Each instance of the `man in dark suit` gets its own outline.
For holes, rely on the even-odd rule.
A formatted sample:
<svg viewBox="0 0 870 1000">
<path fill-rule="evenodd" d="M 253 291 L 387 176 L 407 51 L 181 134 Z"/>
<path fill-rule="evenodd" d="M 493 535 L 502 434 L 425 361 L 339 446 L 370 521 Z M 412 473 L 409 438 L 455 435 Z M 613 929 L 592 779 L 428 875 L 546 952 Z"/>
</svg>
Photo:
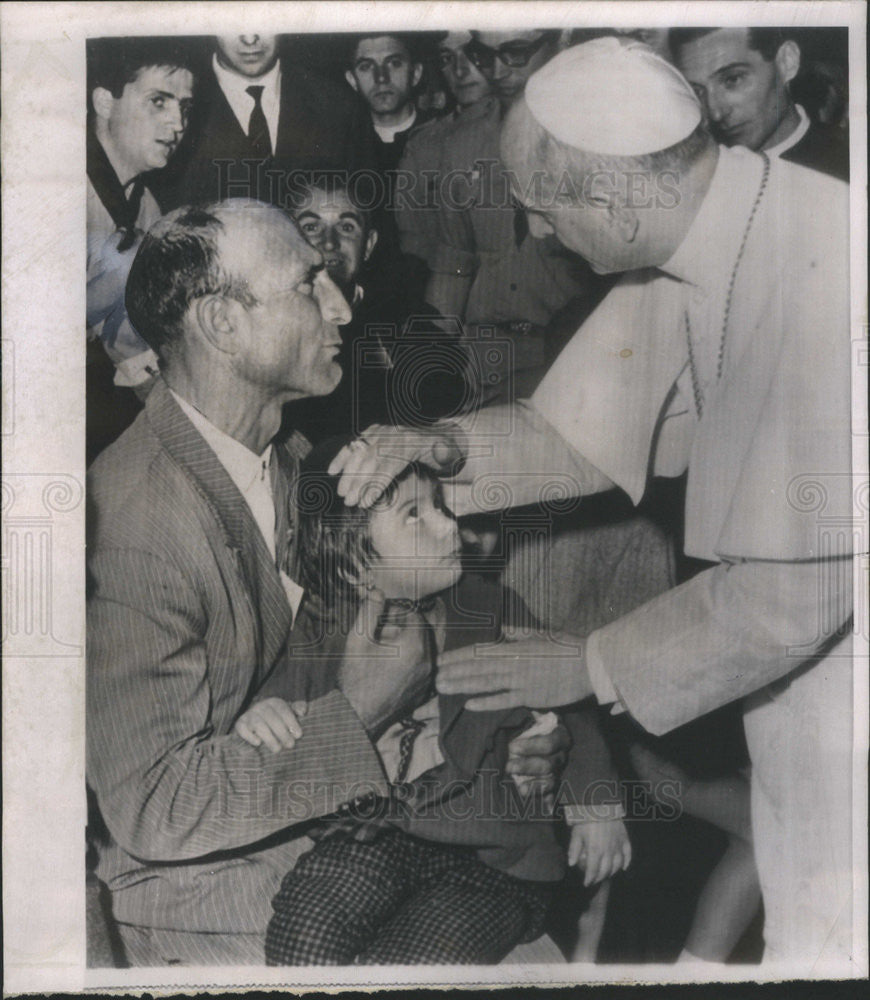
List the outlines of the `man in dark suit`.
<svg viewBox="0 0 870 1000">
<path fill-rule="evenodd" d="M 284 402 L 329 393 L 340 380 L 338 326 L 350 320 L 349 308 L 324 267 L 324 259 L 283 212 L 259 202 L 238 199 L 215 206 L 178 209 L 156 223 L 143 240 L 127 281 L 127 305 L 132 324 L 157 353 L 162 371 L 138 420 L 90 467 L 90 504 L 87 719 L 87 773 L 109 835 L 98 846 L 97 874 L 108 885 L 128 960 L 133 964 L 261 964 L 271 897 L 308 844 L 303 825 L 385 785 L 372 741 L 429 687 L 429 669 L 418 636 L 398 640 L 396 657 L 346 656 L 337 689 L 309 703 L 296 744 L 277 751 L 247 745 L 232 729 L 284 654 L 304 596 L 295 567 L 293 498 L 299 462 L 309 447 L 300 434 L 274 444 Z"/>
<path fill-rule="evenodd" d="M 382 170 L 391 171 L 397 168 L 408 138 L 433 117 L 432 111 L 418 111 L 415 101 L 415 92 L 422 78 L 423 66 L 418 50 L 420 43 L 415 34 L 386 34 L 358 35 L 352 43 L 348 68 L 345 75 L 348 83 L 360 95 L 370 113 L 372 126 L 376 134 L 375 146 L 377 166 Z"/>
<path fill-rule="evenodd" d="M 341 85 L 316 75 L 280 56 L 281 37 L 252 32 L 240 35 L 215 37 L 208 67 L 203 67 L 188 136 L 158 194 L 164 210 L 194 202 L 203 203 L 231 197 L 250 197 L 281 206 L 285 205 L 294 171 L 320 169 L 348 171 L 372 167 L 374 134 L 359 104 Z"/>
<path fill-rule="evenodd" d="M 694 88 L 705 108 L 709 126 L 715 138 L 726 146 L 742 145 L 819 171 L 844 180 L 849 180 L 849 159 L 848 136 L 841 129 L 812 122 L 802 106 L 793 102 L 788 86 L 798 75 L 801 65 L 801 50 L 796 40 L 777 28 L 689 28 L 670 30 L 670 43 L 675 63 Z"/>
<path fill-rule="evenodd" d="M 352 36 L 348 48 L 346 80 L 357 93 L 370 121 L 369 127 L 373 142 L 375 174 L 371 175 L 370 191 L 356 184 L 358 195 L 372 211 L 374 222 L 379 232 L 378 246 L 374 253 L 372 272 L 382 279 L 381 287 L 388 297 L 389 290 L 406 285 L 414 288 L 414 295 L 422 298 L 425 278 L 418 264 L 403 257 L 400 250 L 396 213 L 399 195 L 398 167 L 407 142 L 433 119 L 434 112 L 417 110 L 415 96 L 423 74 L 420 36 L 412 33 L 373 33 Z"/>
</svg>

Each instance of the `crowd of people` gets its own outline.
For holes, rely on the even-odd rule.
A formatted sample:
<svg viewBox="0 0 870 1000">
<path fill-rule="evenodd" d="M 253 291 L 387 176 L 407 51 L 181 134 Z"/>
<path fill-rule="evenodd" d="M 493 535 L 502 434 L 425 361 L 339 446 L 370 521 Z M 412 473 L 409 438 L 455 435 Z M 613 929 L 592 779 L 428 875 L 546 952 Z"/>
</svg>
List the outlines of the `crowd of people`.
<svg viewBox="0 0 870 1000">
<path fill-rule="evenodd" d="M 851 556 L 841 534 L 833 545 L 800 495 L 801 476 L 823 480 L 830 508 L 850 514 L 847 73 L 840 35 L 734 28 L 401 32 L 322 37 L 102 38 L 88 42 L 87 263 L 89 527 L 87 732 L 90 848 L 121 965 L 485 964 L 509 961 L 784 961 L 813 969 L 850 960 Z"/>
</svg>

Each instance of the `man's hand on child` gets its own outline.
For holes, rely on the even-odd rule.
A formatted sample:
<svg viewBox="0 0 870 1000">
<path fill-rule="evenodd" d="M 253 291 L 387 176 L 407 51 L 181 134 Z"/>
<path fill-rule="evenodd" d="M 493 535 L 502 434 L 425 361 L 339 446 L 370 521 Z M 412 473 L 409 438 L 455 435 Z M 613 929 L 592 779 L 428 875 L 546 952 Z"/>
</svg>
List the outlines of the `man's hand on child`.
<svg viewBox="0 0 870 1000">
<path fill-rule="evenodd" d="M 557 778 L 565 762 L 570 741 L 570 735 L 555 713 L 534 711 L 534 723 L 510 743 L 508 750 L 509 755 L 505 770 L 512 778 L 522 797 L 526 798 L 533 794 L 540 795 L 546 807 L 552 809 Z"/>
<path fill-rule="evenodd" d="M 624 823 L 620 818 L 609 820 L 588 820 L 571 826 L 571 830 L 568 857 L 569 865 L 580 867 L 585 873 L 584 886 L 594 885 L 620 871 L 627 869 L 630 864 L 632 855 L 631 846 Z"/>
<path fill-rule="evenodd" d="M 338 678 L 339 687 L 359 717 L 370 736 L 376 739 L 389 725 L 426 700 L 431 684 L 432 667 L 428 657 L 423 628 L 390 624 L 379 627 L 385 604 L 382 594 L 375 590 L 369 592 L 361 607 L 354 627 L 347 639 Z"/>
<path fill-rule="evenodd" d="M 265 745 L 273 754 L 283 749 L 291 749 L 302 735 L 302 730 L 299 720 L 307 712 L 307 704 L 303 701 L 290 703 L 281 698 L 273 697 L 256 703 L 238 718 L 234 727 L 234 732 L 248 743 L 256 747 Z"/>
<path fill-rule="evenodd" d="M 559 777 L 564 766 L 571 743 L 571 737 L 566 727 L 560 721 L 551 732 L 530 736 L 521 733 L 509 743 L 505 772 L 513 777 L 522 796 L 540 795 L 546 811 L 551 811 L 555 801 L 555 793 Z"/>
</svg>

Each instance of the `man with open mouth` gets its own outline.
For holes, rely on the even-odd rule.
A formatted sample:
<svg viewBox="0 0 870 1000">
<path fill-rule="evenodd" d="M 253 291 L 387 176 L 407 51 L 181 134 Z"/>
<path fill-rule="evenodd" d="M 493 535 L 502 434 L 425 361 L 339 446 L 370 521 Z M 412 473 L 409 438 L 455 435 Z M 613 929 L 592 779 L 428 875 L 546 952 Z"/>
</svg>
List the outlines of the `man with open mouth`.
<svg viewBox="0 0 870 1000">
<path fill-rule="evenodd" d="M 123 303 L 127 274 L 141 238 L 162 213 L 149 187 L 155 174 L 167 166 L 185 132 L 193 97 L 194 78 L 186 49 L 169 39 L 108 38 L 91 40 L 88 45 L 87 210 L 87 312 L 89 381 L 105 379 L 105 394 L 114 396 L 105 409 L 108 419 L 104 435 L 109 438 L 123 429 L 124 411 L 139 409 L 132 393 L 114 391 L 107 356 L 115 366 L 114 384 L 145 395 L 157 371 L 157 358 L 131 326 Z"/>
</svg>

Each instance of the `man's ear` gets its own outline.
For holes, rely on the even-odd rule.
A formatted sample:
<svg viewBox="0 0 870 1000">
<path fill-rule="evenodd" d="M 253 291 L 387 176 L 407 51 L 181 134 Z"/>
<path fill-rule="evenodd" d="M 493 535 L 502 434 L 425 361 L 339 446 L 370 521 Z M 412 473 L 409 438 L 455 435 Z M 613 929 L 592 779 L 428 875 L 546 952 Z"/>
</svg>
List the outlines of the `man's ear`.
<svg viewBox="0 0 870 1000">
<path fill-rule="evenodd" d="M 107 88 L 101 87 L 96 87 L 92 93 L 92 103 L 95 113 L 99 118 L 107 120 L 111 114 L 115 99 L 111 92 Z"/>
<path fill-rule="evenodd" d="M 378 241 L 378 232 L 373 229 L 367 235 L 363 258 L 364 262 L 368 261 Z"/>
<path fill-rule="evenodd" d="M 412 88 L 415 88 L 419 83 L 421 79 L 423 71 L 423 67 L 422 63 L 416 63 L 413 65 L 412 82 Z"/>
<path fill-rule="evenodd" d="M 193 308 L 195 323 L 202 337 L 216 350 L 224 354 L 232 355 L 238 352 L 240 340 L 239 335 L 240 319 L 239 310 L 234 308 L 240 304 L 221 296 L 212 294 L 198 299 Z"/>
<path fill-rule="evenodd" d="M 775 56 L 775 63 L 780 76 L 784 83 L 789 83 L 796 76 L 800 69 L 801 55 L 799 46 L 792 40 L 786 40 L 779 48 Z"/>
<path fill-rule="evenodd" d="M 354 90 L 358 92 L 359 90 L 358 84 L 354 75 L 350 69 L 345 72 L 345 78 L 348 83 Z"/>
</svg>

